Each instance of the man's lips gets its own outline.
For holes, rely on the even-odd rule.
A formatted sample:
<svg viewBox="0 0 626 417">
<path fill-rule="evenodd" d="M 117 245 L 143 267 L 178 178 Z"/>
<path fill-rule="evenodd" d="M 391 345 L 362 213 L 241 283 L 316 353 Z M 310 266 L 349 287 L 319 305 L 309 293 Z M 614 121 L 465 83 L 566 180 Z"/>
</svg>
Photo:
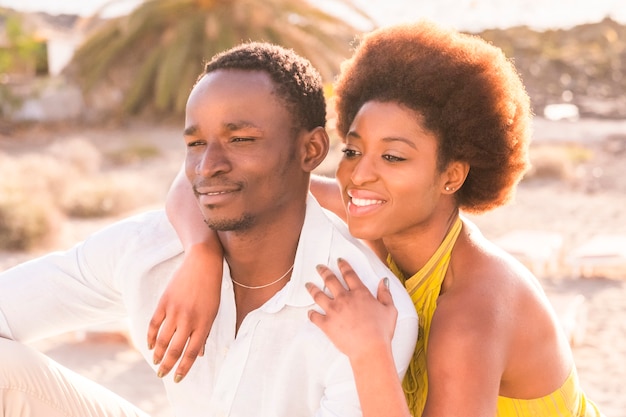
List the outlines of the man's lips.
<svg viewBox="0 0 626 417">
<path fill-rule="evenodd" d="M 230 190 L 210 191 L 200 191 L 196 190 L 195 193 L 198 196 L 202 195 L 211 196 L 226 194 L 231 193 L 236 191 L 234 190 Z"/>
<path fill-rule="evenodd" d="M 213 184 L 199 183 L 192 186 L 193 190 L 196 195 L 215 195 L 226 194 L 238 191 L 241 189 L 241 185 L 233 183 L 229 184 Z"/>
<path fill-rule="evenodd" d="M 229 198 L 235 193 L 242 189 L 238 186 L 194 186 L 193 190 L 197 198 L 199 203 L 206 206 L 209 205 L 213 205 L 225 202 Z"/>
</svg>

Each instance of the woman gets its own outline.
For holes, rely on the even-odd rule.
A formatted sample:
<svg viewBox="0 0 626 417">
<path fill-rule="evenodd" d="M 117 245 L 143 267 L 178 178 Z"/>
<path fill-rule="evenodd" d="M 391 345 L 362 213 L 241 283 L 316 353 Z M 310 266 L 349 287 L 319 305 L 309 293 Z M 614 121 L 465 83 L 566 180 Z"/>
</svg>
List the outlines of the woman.
<svg viewBox="0 0 626 417">
<path fill-rule="evenodd" d="M 411 366 L 402 386 L 408 402 L 398 401 L 401 384 L 391 376 L 388 365 L 377 361 L 389 353 L 394 311 L 389 295 L 382 286 L 376 299 L 370 296 L 349 266 L 341 260 L 339 266 L 349 288 L 344 288 L 328 268 L 319 268 L 332 297 L 310 284 L 308 290 L 326 314 L 311 312 L 310 317 L 351 360 L 364 415 L 433 416 L 594 416 L 602 414 L 580 389 L 570 346 L 537 280 L 523 266 L 489 242 L 459 211 L 480 213 L 507 203 L 528 166 L 531 111 L 527 94 L 513 66 L 499 49 L 478 38 L 444 29 L 430 23 L 381 28 L 365 36 L 351 59 L 344 64 L 336 86 L 337 128 L 345 143 L 344 155 L 337 170 L 336 181 L 314 181 L 311 189 L 320 202 L 346 220 L 353 235 L 369 243 L 404 283 L 414 302 L 420 319 L 419 339 Z M 155 356 L 160 360 L 173 332 L 177 349 L 192 335 L 192 356 L 183 359 L 177 372 L 185 372 L 210 325 L 210 319 L 173 330 L 175 324 L 202 313 L 204 318 L 210 311 L 200 300 L 184 305 L 190 288 L 215 286 L 217 279 L 202 278 L 185 268 L 206 271 L 214 262 L 216 249 L 200 249 L 211 239 L 188 219 L 193 199 L 181 184 L 173 193 L 179 201 L 168 209 L 190 251 L 177 279 L 178 289 L 171 286 L 156 313 L 148 343 L 153 344 L 159 326 L 168 312 Z M 175 351 L 166 368 L 181 355 Z"/>
</svg>

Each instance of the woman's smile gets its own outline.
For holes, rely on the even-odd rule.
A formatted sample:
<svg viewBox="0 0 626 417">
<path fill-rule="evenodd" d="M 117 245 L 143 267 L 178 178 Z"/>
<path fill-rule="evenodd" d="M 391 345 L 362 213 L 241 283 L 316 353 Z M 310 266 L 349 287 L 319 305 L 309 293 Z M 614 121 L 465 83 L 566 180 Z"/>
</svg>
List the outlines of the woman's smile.
<svg viewBox="0 0 626 417">
<path fill-rule="evenodd" d="M 387 201 L 379 197 L 374 193 L 367 191 L 353 189 L 348 191 L 347 194 L 349 198 L 347 206 L 348 207 L 349 215 L 357 217 L 371 214 L 381 208 Z"/>
</svg>

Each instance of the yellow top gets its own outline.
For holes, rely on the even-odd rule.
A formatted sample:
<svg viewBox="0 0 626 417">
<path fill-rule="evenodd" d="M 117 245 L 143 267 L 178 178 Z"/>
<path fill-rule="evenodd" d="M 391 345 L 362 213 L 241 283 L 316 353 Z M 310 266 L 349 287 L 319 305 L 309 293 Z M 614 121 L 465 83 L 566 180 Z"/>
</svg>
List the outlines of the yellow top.
<svg viewBox="0 0 626 417">
<path fill-rule="evenodd" d="M 418 417 L 422 414 L 426 401 L 428 389 L 428 382 L 426 366 L 426 354 L 431 323 L 436 307 L 442 284 L 449 264 L 451 253 L 462 227 L 462 220 L 458 217 L 440 246 L 423 268 L 407 280 L 389 255 L 387 260 L 391 269 L 403 282 L 414 303 L 419 319 L 419 327 L 418 338 L 413 358 L 403 382 L 403 386 L 409 407 L 413 416 Z M 496 417 L 525 416 L 547 417 L 551 416 L 568 417 L 586 417 L 602 415 L 591 401 L 587 400 L 578 383 L 577 373 L 574 367 L 563 385 L 553 393 L 541 398 L 528 400 L 514 399 L 498 396 Z"/>
<path fill-rule="evenodd" d="M 510 398 L 498 396 L 496 417 L 535 416 L 582 417 L 598 417 L 603 416 L 594 403 L 587 399 L 584 393 L 580 387 L 575 366 L 573 368 L 568 377 L 562 386 L 552 393 L 540 398 L 527 400 Z"/>
</svg>

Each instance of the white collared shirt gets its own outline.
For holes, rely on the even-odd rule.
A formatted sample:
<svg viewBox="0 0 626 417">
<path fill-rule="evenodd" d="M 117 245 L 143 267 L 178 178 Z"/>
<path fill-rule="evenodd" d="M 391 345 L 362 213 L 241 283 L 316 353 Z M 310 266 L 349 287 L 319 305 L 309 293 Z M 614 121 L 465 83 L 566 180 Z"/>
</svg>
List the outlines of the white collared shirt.
<svg viewBox="0 0 626 417">
<path fill-rule="evenodd" d="M 309 280 L 322 288 L 323 282 L 314 268 L 318 264 L 327 264 L 337 273 L 336 258 L 341 257 L 349 261 L 365 284 L 374 294 L 381 277 L 388 276 L 398 316 L 393 345 L 398 376 L 403 376 L 411 359 L 417 336 L 417 318 L 414 307 L 404 288 L 370 250 L 350 236 L 343 222 L 320 207 L 310 194 L 307 203 L 307 210 L 290 282 L 261 307 L 246 315 L 235 338 L 236 310 L 228 266 L 225 262 L 219 311 L 206 344 L 204 356 L 197 359 L 186 378 L 176 385 L 171 378 L 164 378 L 167 393 L 177 417 L 210 416 L 265 417 L 328 416 L 360 416 L 361 412 L 349 361 L 308 318 L 307 311 L 316 306 L 303 285 Z M 0 274 L 0 336 L 22 341 L 34 340 L 115 319 L 128 318 L 135 344 L 151 366 L 152 352 L 147 350 L 145 340 L 149 321 L 167 282 L 182 260 L 182 248 L 163 211 L 153 211 L 116 223 L 97 233 L 68 251 L 55 253 L 25 263 Z"/>
</svg>

